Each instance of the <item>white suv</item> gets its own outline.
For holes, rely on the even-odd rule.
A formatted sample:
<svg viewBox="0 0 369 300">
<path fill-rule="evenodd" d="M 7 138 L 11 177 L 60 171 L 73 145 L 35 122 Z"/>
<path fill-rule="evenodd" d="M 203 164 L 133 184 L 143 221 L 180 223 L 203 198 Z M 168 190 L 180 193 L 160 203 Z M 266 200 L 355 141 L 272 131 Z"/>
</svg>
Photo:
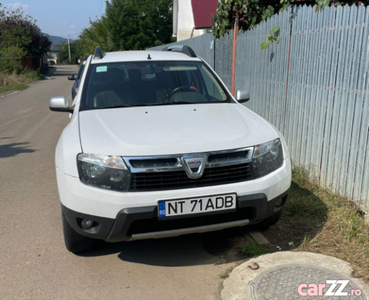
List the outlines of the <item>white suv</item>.
<svg viewBox="0 0 369 300">
<path fill-rule="evenodd" d="M 79 90 L 70 108 L 65 97 L 52 97 L 49 106 L 51 110 L 71 112 L 71 120 L 62 133 L 56 148 L 56 169 L 58 189 L 62 206 L 62 218 L 66 248 L 72 252 L 81 252 L 92 248 L 98 239 L 113 242 L 174 236 L 191 233 L 197 233 L 256 223 L 271 224 L 276 222 L 286 201 L 291 182 L 291 164 L 287 146 L 280 132 L 262 118 L 239 103 L 249 100 L 249 92 L 239 90 L 235 99 L 212 69 L 187 46 L 173 46 L 160 51 L 134 51 L 102 53 L 98 46 L 94 54 L 88 57 Z"/>
</svg>

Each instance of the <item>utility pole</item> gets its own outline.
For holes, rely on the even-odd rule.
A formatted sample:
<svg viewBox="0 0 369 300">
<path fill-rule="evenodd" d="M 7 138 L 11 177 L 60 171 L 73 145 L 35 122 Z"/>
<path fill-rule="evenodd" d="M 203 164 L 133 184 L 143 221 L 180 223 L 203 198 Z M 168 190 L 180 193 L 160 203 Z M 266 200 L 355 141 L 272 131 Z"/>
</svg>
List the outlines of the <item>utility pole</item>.
<svg viewBox="0 0 369 300">
<path fill-rule="evenodd" d="M 71 53 L 70 46 L 69 33 L 68 35 L 68 47 L 69 59 L 69 63 L 71 63 Z"/>
<path fill-rule="evenodd" d="M 239 23 L 239 19 L 235 19 L 234 28 L 233 46 L 232 65 L 232 70 L 231 89 L 231 93 L 234 97 L 235 95 L 235 78 L 236 60 L 236 55 L 237 39 Z"/>
<path fill-rule="evenodd" d="M 110 48 L 111 42 L 111 38 L 109 30 L 107 30 L 107 44 L 109 50 Z M 106 14 L 107 6 L 109 2 L 109 0 L 105 0 L 105 16 Z"/>
</svg>

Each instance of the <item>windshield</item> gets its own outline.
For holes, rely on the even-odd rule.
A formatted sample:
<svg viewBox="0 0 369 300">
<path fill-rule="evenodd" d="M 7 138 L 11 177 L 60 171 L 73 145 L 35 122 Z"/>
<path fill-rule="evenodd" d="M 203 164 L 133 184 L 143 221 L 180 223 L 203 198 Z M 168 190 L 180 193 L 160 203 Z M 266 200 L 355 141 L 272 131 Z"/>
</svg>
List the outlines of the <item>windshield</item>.
<svg viewBox="0 0 369 300">
<path fill-rule="evenodd" d="M 81 110 L 97 109 L 117 107 L 145 106 L 179 104 L 218 103 L 224 103 L 233 101 L 227 92 L 205 64 L 201 62 L 191 62 L 156 61 L 152 62 L 124 62 L 104 64 L 94 64 L 90 66 L 87 74 L 83 90 L 81 106 Z"/>
</svg>

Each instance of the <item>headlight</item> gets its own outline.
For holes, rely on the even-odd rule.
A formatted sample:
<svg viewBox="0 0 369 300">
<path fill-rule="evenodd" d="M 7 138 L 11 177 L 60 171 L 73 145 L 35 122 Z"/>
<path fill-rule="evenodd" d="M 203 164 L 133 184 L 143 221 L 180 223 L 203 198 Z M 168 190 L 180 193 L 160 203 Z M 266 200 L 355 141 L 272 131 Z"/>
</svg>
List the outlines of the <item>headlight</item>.
<svg viewBox="0 0 369 300">
<path fill-rule="evenodd" d="M 90 154 L 78 154 L 77 161 L 80 178 L 82 182 L 88 185 L 109 190 L 126 191 L 128 190 L 130 181 L 130 173 L 128 170 L 121 157 L 100 155 Z"/>
<path fill-rule="evenodd" d="M 264 176 L 274 171 L 283 165 L 283 153 L 282 146 L 281 142 L 279 138 L 275 139 L 275 140 L 262 144 L 255 146 L 254 151 L 252 163 L 255 178 L 259 178 Z"/>
</svg>

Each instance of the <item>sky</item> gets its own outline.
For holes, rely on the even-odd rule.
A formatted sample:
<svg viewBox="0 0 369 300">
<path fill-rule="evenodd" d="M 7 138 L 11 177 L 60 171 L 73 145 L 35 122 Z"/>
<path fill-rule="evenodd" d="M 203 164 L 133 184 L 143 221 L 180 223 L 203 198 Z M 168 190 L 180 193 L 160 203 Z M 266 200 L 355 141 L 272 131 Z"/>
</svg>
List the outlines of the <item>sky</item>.
<svg viewBox="0 0 369 300">
<path fill-rule="evenodd" d="M 1 4 L 11 11 L 21 7 L 25 14 L 30 16 L 36 20 L 36 25 L 40 28 L 42 32 L 54 36 L 58 36 L 67 38 L 69 34 L 70 39 L 77 39 L 82 30 L 89 27 L 90 20 L 93 21 L 101 18 L 101 16 L 105 11 L 105 0 L 24 0 L 19 2 L 11 1 L 0 1 Z"/>
</svg>

